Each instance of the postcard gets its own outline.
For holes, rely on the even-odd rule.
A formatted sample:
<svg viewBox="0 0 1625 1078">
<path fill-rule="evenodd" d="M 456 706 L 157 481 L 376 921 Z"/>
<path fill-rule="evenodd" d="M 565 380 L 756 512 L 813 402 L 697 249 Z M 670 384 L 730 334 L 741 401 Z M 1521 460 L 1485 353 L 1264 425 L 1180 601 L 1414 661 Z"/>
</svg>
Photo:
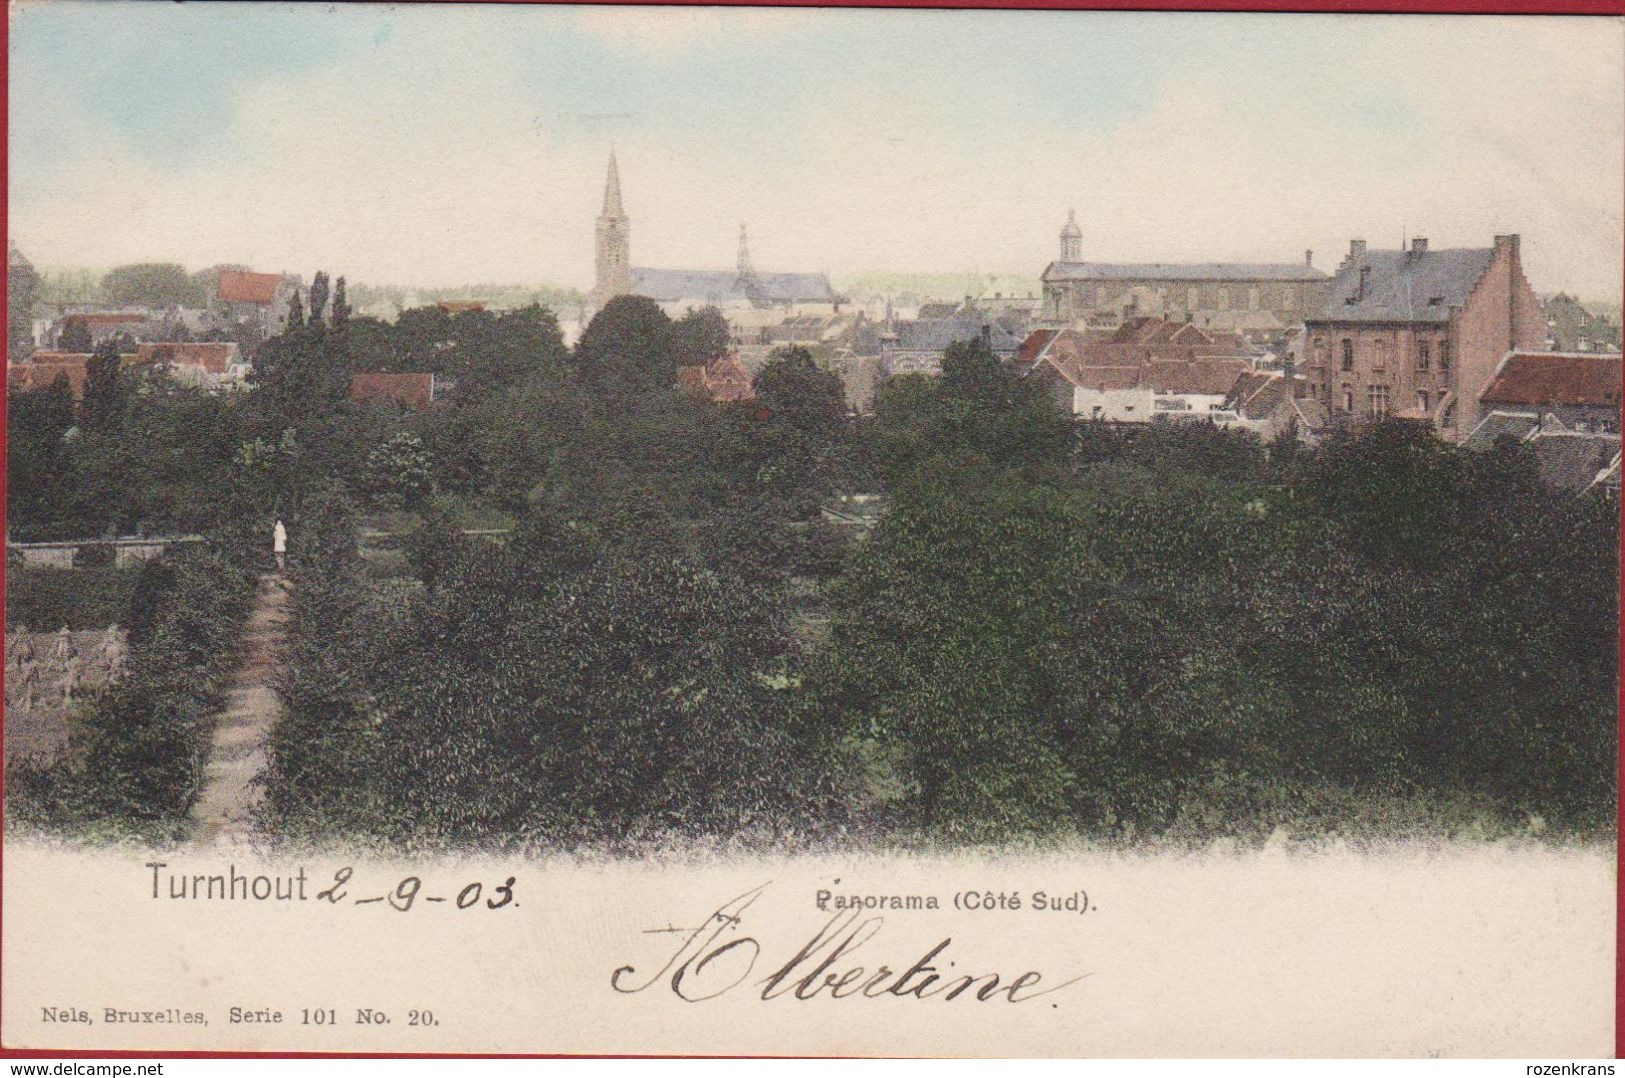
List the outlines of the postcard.
<svg viewBox="0 0 1625 1078">
<path fill-rule="evenodd" d="M 0 901 L 0 1043 L 10 1051 L 1102 1057 L 1600 1057 L 1614 1053 L 1625 38 L 1617 18 L 505 5 L 22 3 L 9 9 L 4 811 Z"/>
</svg>

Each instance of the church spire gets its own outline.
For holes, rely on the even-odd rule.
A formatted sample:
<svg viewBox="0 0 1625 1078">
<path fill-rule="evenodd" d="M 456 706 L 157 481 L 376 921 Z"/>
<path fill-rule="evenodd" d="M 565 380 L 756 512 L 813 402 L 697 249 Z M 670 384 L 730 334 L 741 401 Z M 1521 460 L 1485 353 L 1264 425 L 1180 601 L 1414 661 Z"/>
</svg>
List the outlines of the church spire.
<svg viewBox="0 0 1625 1078">
<path fill-rule="evenodd" d="M 620 184 L 616 157 L 613 148 L 609 158 L 604 195 L 602 217 L 625 217 L 621 199 Z"/>
<path fill-rule="evenodd" d="M 622 203 L 617 160 L 612 149 L 609 160 L 604 193 L 603 209 L 596 222 L 595 249 L 595 285 L 589 300 L 593 309 L 599 309 L 611 298 L 629 292 L 631 284 L 630 263 L 630 222 Z"/>
<path fill-rule="evenodd" d="M 740 227 L 737 266 L 738 275 L 742 278 L 751 276 L 753 272 L 749 252 L 746 225 L 741 223 Z"/>
</svg>

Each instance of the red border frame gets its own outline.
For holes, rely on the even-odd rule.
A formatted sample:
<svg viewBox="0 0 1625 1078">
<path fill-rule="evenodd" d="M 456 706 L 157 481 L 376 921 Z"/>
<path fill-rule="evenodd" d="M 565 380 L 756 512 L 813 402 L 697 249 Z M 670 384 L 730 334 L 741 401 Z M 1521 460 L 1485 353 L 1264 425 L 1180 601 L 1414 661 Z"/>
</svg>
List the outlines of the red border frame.
<svg viewBox="0 0 1625 1078">
<path fill-rule="evenodd" d="M 813 0 L 578 0 L 593 6 L 641 5 L 656 6 L 805 7 L 915 9 L 1048 10 L 1176 12 L 1507 15 L 1625 16 L 1625 0 L 1125 0 Z M 265 1052 L 9 1049 L 0 1039 L 0 1059 L 181 1059 L 256 1058 L 499 1059 L 557 1059 L 738 1058 L 725 1055 L 668 1056 L 490 1053 Z M 1618 900 L 1619 878 L 1625 874 L 1625 852 L 1618 848 L 1617 834 L 1625 830 L 1625 800 L 1616 800 L 1618 827 L 1616 833 L 1615 1058 L 1625 1058 L 1625 954 L 1620 945 L 1625 936 L 1625 905 Z M 9 104 L 9 48 L 0 51 L 0 108 Z M 8 209 L 9 183 L 8 143 L 0 143 L 0 173 L 7 181 L 0 193 L 0 210 Z M 5 463 L 4 416 L 0 414 L 0 523 L 4 520 Z M 511 3 L 560 4 L 566 0 L 453 0 L 460 3 Z M 9 46 L 10 5 L 0 5 L 0 30 Z M 1625 753 L 1616 762 L 1619 789 L 1625 788 Z M 1620 710 L 1625 713 L 1625 666 L 1623 662 L 1619 691 Z M 1625 546 L 1620 551 L 1621 581 L 1625 584 Z M 4 568 L 0 565 L 0 602 L 4 596 Z M 9 236 L 9 215 L 5 215 L 0 230 Z M 1625 499 L 1621 499 L 1621 521 L 1625 526 Z M 750 1058 L 799 1058 L 764 1055 Z M 0 384 L 0 402 L 4 399 L 6 388 Z M 0 870 L 3 874 L 3 853 L 0 849 Z"/>
</svg>

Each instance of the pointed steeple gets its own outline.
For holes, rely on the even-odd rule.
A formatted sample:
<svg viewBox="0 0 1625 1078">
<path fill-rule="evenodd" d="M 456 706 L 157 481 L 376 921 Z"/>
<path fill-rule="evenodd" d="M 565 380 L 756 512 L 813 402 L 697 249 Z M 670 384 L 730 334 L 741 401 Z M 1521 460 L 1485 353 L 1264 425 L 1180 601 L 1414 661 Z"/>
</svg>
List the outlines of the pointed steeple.
<svg viewBox="0 0 1625 1078">
<path fill-rule="evenodd" d="M 617 161 L 613 148 L 609 158 L 604 195 L 602 217 L 624 217 L 625 213 L 622 204 Z"/>
<path fill-rule="evenodd" d="M 740 227 L 737 266 L 738 275 L 742 278 L 751 276 L 753 272 L 749 252 L 746 225 L 741 223 Z"/>
<path fill-rule="evenodd" d="M 595 262 L 596 266 L 595 285 L 589 301 L 596 310 L 611 298 L 630 291 L 630 222 L 622 203 L 617 159 L 612 148 L 609 160 L 604 193 L 603 209 L 596 222 Z"/>
</svg>

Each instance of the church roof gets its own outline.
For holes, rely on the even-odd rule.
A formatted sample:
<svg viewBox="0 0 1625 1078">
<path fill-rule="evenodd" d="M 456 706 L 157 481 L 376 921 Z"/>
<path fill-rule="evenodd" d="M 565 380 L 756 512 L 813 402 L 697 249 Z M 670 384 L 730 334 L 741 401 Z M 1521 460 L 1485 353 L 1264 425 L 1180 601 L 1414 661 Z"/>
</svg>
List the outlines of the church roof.
<svg viewBox="0 0 1625 1078">
<path fill-rule="evenodd" d="M 743 279 L 736 271 L 671 269 L 631 267 L 629 292 L 662 302 L 692 300 L 718 303 L 733 299 L 768 305 L 779 303 L 832 303 L 841 299 L 824 274 L 798 273 L 754 273 Z"/>
<path fill-rule="evenodd" d="M 1055 261 L 1047 267 L 1042 276 L 1043 281 L 1088 280 L 1238 281 L 1285 281 L 1319 282 L 1328 279 L 1325 273 L 1305 263 L 1257 264 L 1245 263 L 1120 263 Z"/>
</svg>

